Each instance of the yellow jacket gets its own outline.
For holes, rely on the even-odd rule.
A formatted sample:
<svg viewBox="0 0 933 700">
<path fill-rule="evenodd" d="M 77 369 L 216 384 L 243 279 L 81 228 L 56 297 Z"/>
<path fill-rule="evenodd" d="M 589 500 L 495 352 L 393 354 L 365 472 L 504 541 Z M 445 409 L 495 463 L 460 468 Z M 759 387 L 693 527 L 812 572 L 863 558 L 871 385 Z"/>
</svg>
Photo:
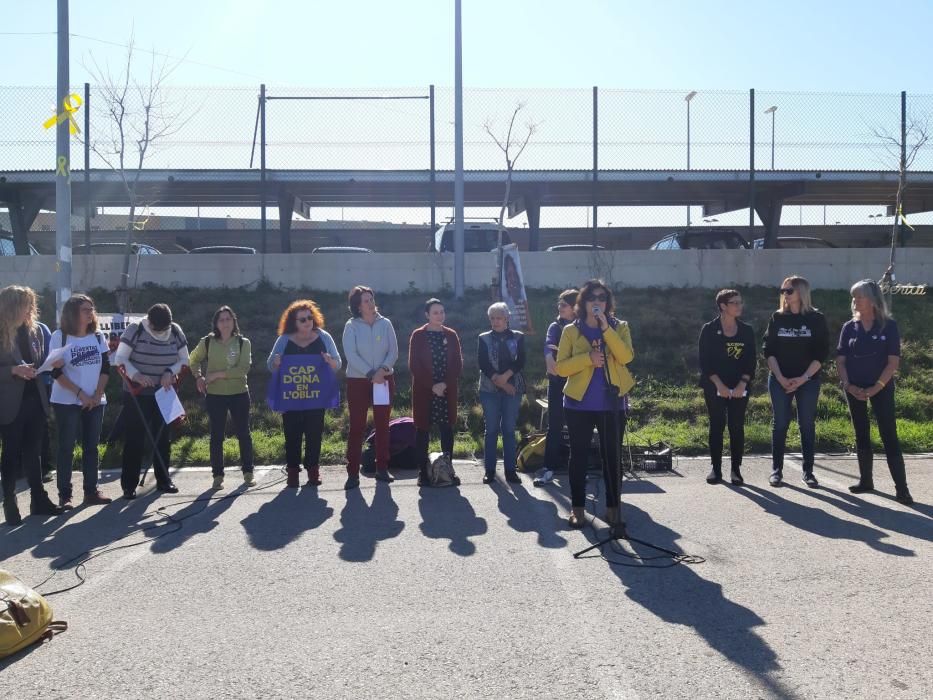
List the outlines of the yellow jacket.
<svg viewBox="0 0 933 700">
<path fill-rule="evenodd" d="M 594 368 L 589 355 L 592 349 L 590 343 L 574 323 L 566 326 L 563 331 L 559 342 L 556 365 L 557 374 L 568 378 L 564 390 L 564 394 L 578 401 L 582 399 L 593 376 Z M 606 368 L 610 382 L 619 389 L 619 396 L 627 394 L 636 382 L 626 366 L 634 359 L 634 353 L 629 326 L 626 321 L 618 321 L 615 328 L 610 327 L 602 333 L 608 356 Z"/>
</svg>

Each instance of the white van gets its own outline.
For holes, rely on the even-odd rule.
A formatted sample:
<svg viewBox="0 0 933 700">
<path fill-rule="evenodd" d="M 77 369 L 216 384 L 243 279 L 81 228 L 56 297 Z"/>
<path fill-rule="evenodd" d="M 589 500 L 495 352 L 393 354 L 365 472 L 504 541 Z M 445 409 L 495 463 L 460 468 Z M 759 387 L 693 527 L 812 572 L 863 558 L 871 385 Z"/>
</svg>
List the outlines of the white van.
<svg viewBox="0 0 933 700">
<path fill-rule="evenodd" d="M 497 247 L 498 241 L 499 223 L 494 221 L 464 221 L 464 252 L 489 252 Z M 435 233 L 430 251 L 437 252 L 454 252 L 454 238 L 455 224 L 452 220 L 439 226 Z M 506 227 L 502 227 L 502 244 L 507 245 L 512 242 Z"/>
</svg>

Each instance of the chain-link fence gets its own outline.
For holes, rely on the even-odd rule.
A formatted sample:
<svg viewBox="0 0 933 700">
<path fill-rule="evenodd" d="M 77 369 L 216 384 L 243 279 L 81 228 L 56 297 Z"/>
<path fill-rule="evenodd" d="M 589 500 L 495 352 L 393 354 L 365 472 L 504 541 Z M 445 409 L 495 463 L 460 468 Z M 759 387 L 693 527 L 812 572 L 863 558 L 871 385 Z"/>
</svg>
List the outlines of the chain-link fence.
<svg viewBox="0 0 933 700">
<path fill-rule="evenodd" d="M 749 170 L 753 157 L 755 170 L 854 171 L 897 171 L 901 121 L 901 94 L 864 94 L 681 90 L 584 89 L 467 89 L 464 94 L 464 153 L 466 170 L 504 170 L 506 157 L 492 136 L 502 141 L 515 113 L 512 154 L 532 129 L 528 146 L 514 164 L 517 170 L 685 170 Z M 259 118 L 259 85 L 239 88 L 164 87 L 158 98 L 157 122 L 164 131 L 149 147 L 142 166 L 148 169 L 232 169 L 259 172 L 263 150 L 268 170 L 389 170 L 422 174 L 433 166 L 440 171 L 454 168 L 454 91 L 450 88 L 313 89 L 266 86 L 264 141 Z M 0 92 L 0 172 L 52 170 L 55 160 L 55 133 L 41 124 L 56 111 L 54 87 L 1 87 Z M 113 115 L 113 101 L 102 86 L 91 86 L 84 106 L 74 115 L 83 133 L 71 142 L 71 169 L 78 174 L 85 168 L 84 138 L 92 145 L 87 163 L 93 172 L 115 166 L 121 146 Z M 141 201 L 138 219 L 147 230 L 258 230 L 260 207 L 233 200 L 221 209 L 171 208 Z M 881 206 L 785 206 L 781 226 L 890 225 L 891 219 Z M 312 219 L 345 222 L 370 217 L 376 221 L 426 226 L 431 218 L 429 201 L 366 210 L 327 208 L 312 210 Z M 686 207 L 603 207 L 599 214 L 599 226 L 675 226 L 688 223 Z M 933 95 L 907 95 L 908 151 L 933 122 Z M 131 89 L 127 94 L 128 121 L 124 130 L 126 166 L 135 169 L 142 96 Z M 588 207 L 542 210 L 541 226 L 587 227 L 592 224 Z M 704 217 L 700 207 L 692 207 L 689 220 L 695 225 L 748 225 L 748 210 Z M 926 143 L 912 155 L 911 171 L 933 171 L 933 145 Z M 107 230 L 124 211 L 96 211 L 95 229 Z M 270 204 L 267 210 L 270 228 L 277 228 L 278 209 Z M 296 220 L 292 227 L 298 232 L 315 224 Z M 913 221 L 926 224 L 930 216 L 918 213 Z M 446 219 L 451 212 L 437 209 L 436 220 Z M 486 209 L 466 213 L 493 216 L 496 212 Z M 84 85 L 72 90 L 85 100 Z M 0 210 L 0 227 L 10 227 Z M 33 228 L 48 226 L 39 219 Z"/>
</svg>

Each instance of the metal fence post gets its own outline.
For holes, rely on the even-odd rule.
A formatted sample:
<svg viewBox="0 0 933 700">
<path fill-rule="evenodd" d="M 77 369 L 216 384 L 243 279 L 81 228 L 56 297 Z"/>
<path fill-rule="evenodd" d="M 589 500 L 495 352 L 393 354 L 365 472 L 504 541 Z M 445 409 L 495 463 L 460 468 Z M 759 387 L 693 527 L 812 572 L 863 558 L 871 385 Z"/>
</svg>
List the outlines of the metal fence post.
<svg viewBox="0 0 933 700">
<path fill-rule="evenodd" d="M 749 95 L 749 111 L 750 121 L 749 132 L 750 146 L 749 169 L 749 239 L 751 242 L 755 237 L 754 227 L 755 223 L 755 113 L 755 90 L 750 88 Z"/>
<path fill-rule="evenodd" d="M 593 214 L 592 233 L 592 244 L 594 248 L 597 244 L 598 234 L 598 87 L 593 85 L 593 101 L 592 105 L 593 123 L 593 168 L 592 172 L 593 186 L 593 191 L 592 210 Z"/>
<path fill-rule="evenodd" d="M 84 88 L 84 186 L 84 209 L 85 241 L 87 248 L 87 253 L 91 253 L 90 214 L 91 201 L 90 190 L 90 148 L 89 144 L 90 140 L 90 88 L 89 83 L 85 83 Z"/>
<path fill-rule="evenodd" d="M 435 87 L 433 84 L 429 86 L 429 107 L 430 129 L 430 217 L 431 227 L 430 240 L 433 241 L 433 237 L 436 226 L 436 193 L 435 189 L 436 179 L 436 154 L 435 131 Z"/>
<path fill-rule="evenodd" d="M 267 250 L 266 184 L 266 86 L 263 82 L 260 86 L 260 179 L 261 221 L 261 253 L 265 254 Z"/>
</svg>

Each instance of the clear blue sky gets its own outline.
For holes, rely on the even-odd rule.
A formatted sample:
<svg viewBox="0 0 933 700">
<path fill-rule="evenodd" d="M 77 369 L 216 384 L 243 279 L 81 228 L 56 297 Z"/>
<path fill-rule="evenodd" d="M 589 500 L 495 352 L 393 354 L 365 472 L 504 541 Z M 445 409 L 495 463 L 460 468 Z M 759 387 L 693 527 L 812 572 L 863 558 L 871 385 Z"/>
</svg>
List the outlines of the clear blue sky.
<svg viewBox="0 0 933 700">
<path fill-rule="evenodd" d="M 753 88 L 775 90 L 933 93 L 928 47 L 933 19 L 933 3 L 928 0 L 869 1 L 645 0 L 463 0 L 464 46 L 464 81 L 467 86 L 742 89 Z M 271 85 L 368 87 L 453 84 L 453 0 L 265 0 L 92 0 L 71 0 L 71 33 L 121 43 L 125 42 L 134 28 L 138 46 L 189 57 L 171 81 L 180 85 L 251 85 L 263 81 Z M 55 85 L 55 35 L 12 35 L 16 32 L 53 32 L 56 28 L 55 0 L 0 0 L 5 21 L 0 29 L 0 85 Z M 82 62 L 91 50 L 99 60 L 119 61 L 124 50 L 75 36 L 72 40 L 72 83 L 89 79 Z"/>
</svg>

